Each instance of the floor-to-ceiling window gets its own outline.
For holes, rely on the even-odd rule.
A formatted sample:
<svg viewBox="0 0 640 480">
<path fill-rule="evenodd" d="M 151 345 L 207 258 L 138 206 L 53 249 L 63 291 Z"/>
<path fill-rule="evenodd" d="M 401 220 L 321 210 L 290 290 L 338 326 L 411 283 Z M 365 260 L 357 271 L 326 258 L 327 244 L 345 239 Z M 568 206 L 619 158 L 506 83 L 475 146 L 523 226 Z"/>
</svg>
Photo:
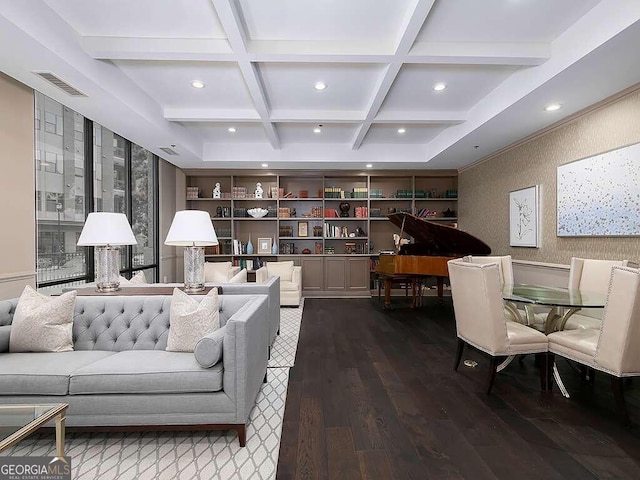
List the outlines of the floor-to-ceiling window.
<svg viewBox="0 0 640 480">
<path fill-rule="evenodd" d="M 38 228 L 37 245 L 37 280 L 39 285 L 49 285 L 72 279 L 83 279 L 86 274 L 85 249 L 76 246 L 77 239 L 81 231 L 85 216 L 85 160 L 84 117 L 39 93 L 36 93 L 35 131 L 36 191 L 36 212 Z"/>
<path fill-rule="evenodd" d="M 143 269 L 148 282 L 156 281 L 158 247 L 157 242 L 157 156 L 40 93 L 36 93 L 36 200 L 38 232 L 37 268 L 39 288 L 52 292 L 65 286 L 82 284 L 93 280 L 93 253 L 91 249 L 75 246 L 86 216 L 91 211 L 126 213 L 139 245 L 121 248 L 121 272 L 128 278 L 136 271 Z"/>
</svg>

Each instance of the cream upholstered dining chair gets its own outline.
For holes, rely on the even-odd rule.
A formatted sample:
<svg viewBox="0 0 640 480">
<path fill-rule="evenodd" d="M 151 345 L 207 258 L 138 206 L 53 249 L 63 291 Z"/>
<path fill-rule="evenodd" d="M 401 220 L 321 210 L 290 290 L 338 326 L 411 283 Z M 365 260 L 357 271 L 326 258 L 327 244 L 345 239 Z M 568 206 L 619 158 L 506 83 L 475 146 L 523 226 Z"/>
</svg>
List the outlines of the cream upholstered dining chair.
<svg viewBox="0 0 640 480">
<path fill-rule="evenodd" d="M 293 261 L 281 261 L 279 262 L 264 262 L 264 266 L 256 271 L 256 283 L 260 284 L 265 283 L 269 277 L 280 276 L 280 302 L 281 306 L 299 306 L 302 294 L 302 267 L 294 265 Z"/>
<path fill-rule="evenodd" d="M 478 264 L 497 263 L 501 286 L 514 283 L 514 279 L 512 263 L 512 258 L 510 255 L 502 256 L 475 256 L 469 255 L 463 257 L 463 261 Z M 515 305 L 513 305 L 514 310 L 505 307 L 506 312 L 510 320 L 517 321 L 521 323 L 529 323 L 533 325 L 538 329 L 542 329 L 544 322 L 543 318 L 539 315 L 521 309 L 517 309 Z"/>
<path fill-rule="evenodd" d="M 504 307 L 498 263 L 478 264 L 457 259 L 448 262 L 449 275 L 454 308 L 458 341 L 458 345 L 454 369 L 458 369 L 465 343 L 487 353 L 491 358 L 490 372 L 487 393 L 491 391 L 499 363 L 506 357 L 515 355 L 547 352 L 547 338 L 543 333 L 519 323 L 508 320 Z M 546 378 L 545 369 L 541 367 L 541 385 L 545 390 Z"/>
<path fill-rule="evenodd" d="M 629 260 L 616 261 L 606 260 L 587 259 L 572 257 L 570 266 L 569 283 L 568 288 L 571 290 L 583 290 L 606 295 L 613 266 L 629 266 Z M 583 309 L 578 313 L 572 315 L 565 324 L 560 326 L 559 330 L 569 330 L 591 328 L 601 328 L 603 309 Z"/>
<path fill-rule="evenodd" d="M 204 266 L 205 274 L 205 282 L 210 283 L 246 283 L 246 270 L 241 270 L 241 268 L 237 266 L 233 266 L 229 260 L 228 262 L 205 262 Z"/>
<path fill-rule="evenodd" d="M 499 268 L 499 273 L 501 285 L 514 283 L 514 279 L 512 263 L 512 259 L 510 255 L 502 256 L 475 256 L 470 255 L 463 257 L 463 260 L 472 263 L 480 264 L 497 263 Z"/>
<path fill-rule="evenodd" d="M 611 381 L 618 410 L 624 419 L 628 420 L 625 404 L 622 377 L 640 376 L 640 349 L 637 345 L 637 340 L 640 336 L 640 270 L 621 266 L 613 266 L 611 275 L 601 329 L 585 328 L 555 332 L 548 335 L 550 356 L 559 355 L 591 368 L 610 374 L 612 377 Z M 551 357 L 547 365 L 552 365 Z"/>
</svg>

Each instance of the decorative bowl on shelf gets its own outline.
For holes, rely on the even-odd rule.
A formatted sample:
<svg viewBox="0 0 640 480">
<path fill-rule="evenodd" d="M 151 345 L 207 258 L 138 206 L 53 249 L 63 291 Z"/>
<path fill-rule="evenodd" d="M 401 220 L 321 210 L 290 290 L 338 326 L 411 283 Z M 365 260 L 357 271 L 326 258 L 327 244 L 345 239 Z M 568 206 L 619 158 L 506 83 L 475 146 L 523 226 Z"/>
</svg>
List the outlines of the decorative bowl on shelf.
<svg viewBox="0 0 640 480">
<path fill-rule="evenodd" d="M 256 207 L 258 208 L 252 208 L 247 210 L 247 212 L 251 217 L 256 218 L 261 218 L 267 215 L 268 211 L 269 210 L 264 208 L 260 208 Z"/>
</svg>

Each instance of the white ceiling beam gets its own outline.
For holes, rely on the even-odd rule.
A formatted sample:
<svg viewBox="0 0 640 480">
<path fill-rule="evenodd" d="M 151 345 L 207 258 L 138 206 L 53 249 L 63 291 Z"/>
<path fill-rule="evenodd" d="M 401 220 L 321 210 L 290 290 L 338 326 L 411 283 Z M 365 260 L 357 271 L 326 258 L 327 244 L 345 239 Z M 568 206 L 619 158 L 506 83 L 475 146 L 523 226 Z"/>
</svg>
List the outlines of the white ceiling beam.
<svg viewBox="0 0 640 480">
<path fill-rule="evenodd" d="M 286 123 L 357 123 L 362 122 L 365 118 L 365 112 L 360 111 L 310 110 L 298 110 L 279 109 L 271 111 L 271 122 Z"/>
<path fill-rule="evenodd" d="M 227 39 L 202 39 L 168 38 L 113 37 L 86 36 L 82 38 L 82 49 L 95 59 L 124 60 L 189 61 L 234 61 L 232 50 Z"/>
<path fill-rule="evenodd" d="M 373 119 L 377 114 L 400 70 L 402 66 L 402 62 L 395 62 L 389 64 L 378 84 L 378 87 L 369 104 L 367 111 L 366 119 L 358 130 L 352 144 L 352 149 L 355 150 L 360 147 L 372 123 Z M 414 7 L 408 14 L 396 45 L 395 51 L 395 55 L 406 56 L 412 47 L 425 21 L 436 0 L 416 0 Z"/>
<path fill-rule="evenodd" d="M 378 114 L 372 121 L 372 123 L 383 124 L 381 123 L 404 124 L 434 124 L 453 125 L 462 123 L 466 121 L 468 117 L 466 111 L 386 111 Z"/>
<path fill-rule="evenodd" d="M 394 50 L 394 45 L 383 42 L 357 41 L 257 41 L 253 40 L 248 42 L 248 51 L 251 61 L 258 62 L 313 62 L 364 63 L 388 63 L 393 60 Z"/>
<path fill-rule="evenodd" d="M 550 45 L 545 43 L 489 43 L 455 42 L 440 43 L 424 42 L 415 42 L 409 53 L 404 59 L 405 63 L 466 64 L 479 64 L 530 66 L 540 65 L 550 58 Z"/>
<path fill-rule="evenodd" d="M 370 63 L 390 63 L 394 61 L 419 64 L 486 64 L 523 66 L 543 64 L 550 57 L 550 45 L 542 43 L 484 43 L 462 42 L 436 43 L 423 42 L 415 43 L 407 55 L 394 55 L 393 46 L 380 42 L 319 42 L 297 41 L 247 41 L 247 52 L 249 62 Z M 236 61 L 234 53 L 227 39 L 204 39 L 84 36 L 81 41 L 84 51 L 94 59 L 121 60 L 188 61 Z"/>
<path fill-rule="evenodd" d="M 215 8 L 222 26 L 227 35 L 229 43 L 234 53 L 255 107 L 261 119 L 272 148 L 279 149 L 280 144 L 277 132 L 269 118 L 270 111 L 263 82 L 255 65 L 251 63 L 247 50 L 247 38 L 243 19 L 234 0 L 211 0 Z"/>
<path fill-rule="evenodd" d="M 169 121 L 178 122 L 230 122 L 230 121 L 243 123 L 250 122 L 261 122 L 260 116 L 255 110 L 247 109 L 222 109 L 204 108 L 200 109 L 186 108 L 164 108 L 164 118 Z"/>
</svg>

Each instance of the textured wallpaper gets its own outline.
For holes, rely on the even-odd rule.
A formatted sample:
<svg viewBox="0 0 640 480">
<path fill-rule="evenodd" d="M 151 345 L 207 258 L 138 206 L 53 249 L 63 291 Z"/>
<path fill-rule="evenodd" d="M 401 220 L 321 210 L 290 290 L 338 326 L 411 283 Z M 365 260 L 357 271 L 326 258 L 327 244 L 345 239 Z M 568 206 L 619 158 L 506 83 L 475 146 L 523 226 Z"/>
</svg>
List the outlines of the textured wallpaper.
<svg viewBox="0 0 640 480">
<path fill-rule="evenodd" d="M 640 88 L 613 103 L 591 112 L 569 123 L 460 173 L 459 178 L 459 227 L 489 243 L 495 255 L 511 255 L 515 259 L 553 263 L 568 264 L 572 256 L 607 259 L 627 259 L 640 262 L 640 237 L 617 238 L 609 237 L 593 237 L 569 238 L 556 236 L 556 174 L 558 166 L 620 147 L 640 142 Z M 509 247 L 509 192 L 536 184 L 540 185 L 542 198 L 541 205 L 541 248 Z"/>
</svg>

